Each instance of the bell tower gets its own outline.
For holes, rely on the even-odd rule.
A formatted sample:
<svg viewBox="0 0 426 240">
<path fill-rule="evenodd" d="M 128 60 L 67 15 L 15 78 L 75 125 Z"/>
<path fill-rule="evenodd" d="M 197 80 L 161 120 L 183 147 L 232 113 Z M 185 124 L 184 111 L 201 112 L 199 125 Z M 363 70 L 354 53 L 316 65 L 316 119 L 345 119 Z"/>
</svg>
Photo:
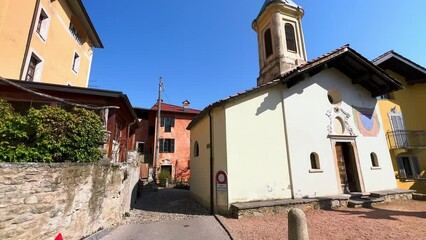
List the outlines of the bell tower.
<svg viewBox="0 0 426 240">
<path fill-rule="evenodd" d="M 257 86 L 266 83 L 275 79 L 303 63 L 307 61 L 307 57 L 301 21 L 304 14 L 303 9 L 291 0 L 266 0 L 259 14 L 252 24 L 252 28 L 256 31 L 258 38 L 258 46 L 259 56 L 260 74 L 257 80 Z"/>
</svg>

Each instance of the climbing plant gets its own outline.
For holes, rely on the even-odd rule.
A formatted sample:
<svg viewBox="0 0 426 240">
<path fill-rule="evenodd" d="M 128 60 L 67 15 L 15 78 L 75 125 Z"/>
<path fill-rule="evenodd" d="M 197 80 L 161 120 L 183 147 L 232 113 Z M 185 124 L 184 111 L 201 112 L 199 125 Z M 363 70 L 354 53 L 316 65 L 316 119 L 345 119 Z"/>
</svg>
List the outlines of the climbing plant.
<svg viewBox="0 0 426 240">
<path fill-rule="evenodd" d="M 67 161 L 74 162 L 91 162 L 99 160 L 102 154 L 98 147 L 103 138 L 103 127 L 101 119 L 95 112 L 80 108 L 74 108 L 68 111 L 60 107 L 46 105 L 38 109 L 31 107 L 27 112 L 23 114 L 16 112 L 10 104 L 3 100 L 0 100 L 0 162 L 63 162 Z"/>
</svg>

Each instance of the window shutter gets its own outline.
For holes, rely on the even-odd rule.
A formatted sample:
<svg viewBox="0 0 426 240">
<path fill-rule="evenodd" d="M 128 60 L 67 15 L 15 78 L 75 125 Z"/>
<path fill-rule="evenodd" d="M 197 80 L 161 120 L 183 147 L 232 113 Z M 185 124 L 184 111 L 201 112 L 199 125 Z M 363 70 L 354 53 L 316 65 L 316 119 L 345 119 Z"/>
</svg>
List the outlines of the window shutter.
<svg viewBox="0 0 426 240">
<path fill-rule="evenodd" d="M 164 148 L 164 139 L 160 139 L 160 144 L 159 149 L 160 153 L 162 153 Z"/>
<path fill-rule="evenodd" d="M 418 159 L 417 157 L 412 157 L 412 161 L 413 165 L 415 178 L 419 178 L 421 177 L 420 174 L 421 173 L 419 164 Z"/>
<path fill-rule="evenodd" d="M 165 118 L 163 117 L 162 116 L 160 122 L 161 120 L 161 127 L 164 127 L 165 123 L 163 122 L 165 122 Z"/>
<path fill-rule="evenodd" d="M 175 123 L 175 118 L 173 117 L 170 118 L 171 124 L 171 126 L 174 127 Z"/>
<path fill-rule="evenodd" d="M 174 139 L 171 139 L 170 144 L 170 149 L 171 151 L 169 152 L 174 153 L 174 149 L 175 141 Z"/>
<path fill-rule="evenodd" d="M 403 118 L 402 113 L 398 112 L 393 113 L 392 111 L 389 115 L 391 122 L 393 132 L 394 131 L 405 130 Z"/>
<path fill-rule="evenodd" d="M 398 157 L 397 160 L 399 170 L 400 178 L 401 179 L 405 179 L 407 178 L 404 166 L 403 161 L 401 157 Z"/>
</svg>

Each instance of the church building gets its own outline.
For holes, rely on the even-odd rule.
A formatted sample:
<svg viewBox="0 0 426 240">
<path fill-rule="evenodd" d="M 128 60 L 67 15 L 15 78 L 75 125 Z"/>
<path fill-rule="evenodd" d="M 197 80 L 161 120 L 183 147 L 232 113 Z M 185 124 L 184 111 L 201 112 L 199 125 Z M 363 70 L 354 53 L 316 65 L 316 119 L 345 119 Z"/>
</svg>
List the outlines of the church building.
<svg viewBox="0 0 426 240">
<path fill-rule="evenodd" d="M 232 203 L 282 199 L 293 199 L 337 195 L 347 193 L 376 191 L 393 189 L 397 187 L 376 97 L 402 88 L 401 84 L 367 59 L 347 45 L 308 62 L 301 21 L 305 11 L 291 0 L 266 0 L 259 14 L 252 25 L 258 36 L 258 44 L 260 71 L 256 87 L 211 104 L 204 109 L 188 126 L 191 131 L 191 193 L 193 198 L 209 209 L 219 212 L 226 212 Z"/>
</svg>

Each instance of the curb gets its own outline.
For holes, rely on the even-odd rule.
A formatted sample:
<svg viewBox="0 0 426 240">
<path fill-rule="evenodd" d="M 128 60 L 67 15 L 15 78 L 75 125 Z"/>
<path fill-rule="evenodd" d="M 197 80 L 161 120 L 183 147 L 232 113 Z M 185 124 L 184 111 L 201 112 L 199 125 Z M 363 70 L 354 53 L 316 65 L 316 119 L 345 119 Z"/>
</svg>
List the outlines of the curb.
<svg viewBox="0 0 426 240">
<path fill-rule="evenodd" d="M 99 231 L 92 235 L 86 238 L 82 238 L 85 240 L 99 240 L 104 237 L 108 234 L 114 229 L 115 229 L 115 227 L 111 227 L 111 228 L 104 229 Z"/>
<path fill-rule="evenodd" d="M 226 226 L 226 224 L 220 219 L 220 215 L 215 214 L 213 215 L 214 217 L 222 227 L 230 238 L 232 240 L 238 239 L 234 237 Z"/>
</svg>

